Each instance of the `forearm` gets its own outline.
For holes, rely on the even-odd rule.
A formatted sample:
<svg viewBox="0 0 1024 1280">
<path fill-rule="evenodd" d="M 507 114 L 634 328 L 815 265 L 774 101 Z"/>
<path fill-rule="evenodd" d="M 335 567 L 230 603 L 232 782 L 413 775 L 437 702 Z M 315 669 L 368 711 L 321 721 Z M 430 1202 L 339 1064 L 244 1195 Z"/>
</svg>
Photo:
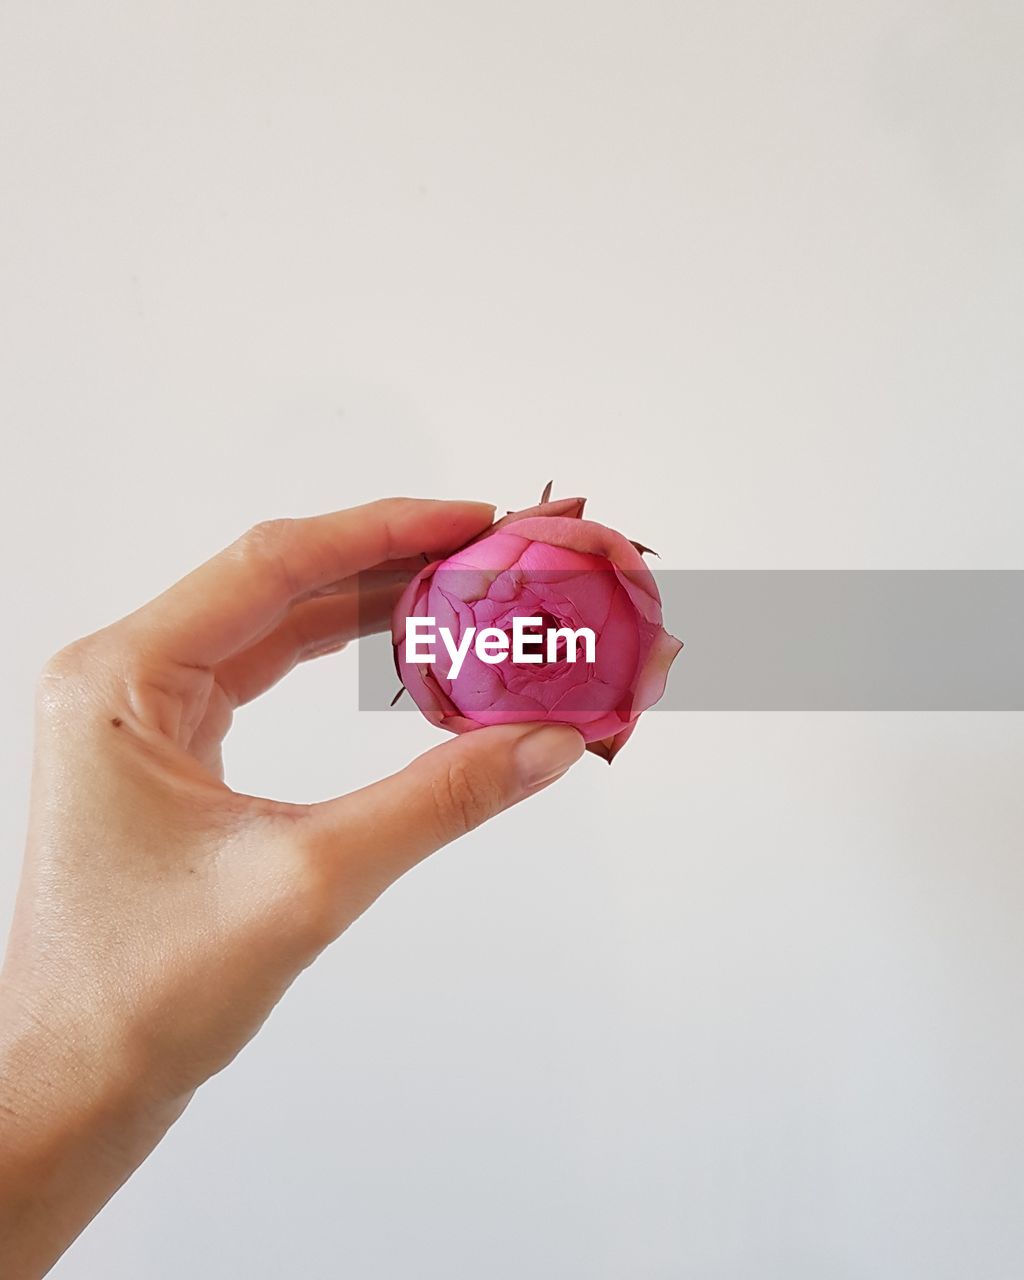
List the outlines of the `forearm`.
<svg viewBox="0 0 1024 1280">
<path fill-rule="evenodd" d="M 147 1156 L 183 1108 L 156 1108 L 147 1103 L 115 1067 L 105 1071 L 75 1052 L 68 1040 L 38 1017 L 0 979 L 0 1274 L 7 1280 L 27 1280 L 44 1275 L 111 1196 Z"/>
</svg>

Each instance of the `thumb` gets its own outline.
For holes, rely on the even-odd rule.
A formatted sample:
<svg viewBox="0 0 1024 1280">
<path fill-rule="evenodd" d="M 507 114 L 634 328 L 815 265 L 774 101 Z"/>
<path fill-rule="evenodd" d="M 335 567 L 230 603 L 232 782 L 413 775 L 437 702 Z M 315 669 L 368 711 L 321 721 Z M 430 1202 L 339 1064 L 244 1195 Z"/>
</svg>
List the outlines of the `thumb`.
<svg viewBox="0 0 1024 1280">
<path fill-rule="evenodd" d="M 343 797 L 313 806 L 307 815 L 317 834 L 318 854 L 333 866 L 341 891 L 356 915 L 403 873 L 431 853 L 560 777 L 584 752 L 584 739 L 569 725 L 516 724 L 469 731 L 425 753 L 396 774 Z"/>
</svg>

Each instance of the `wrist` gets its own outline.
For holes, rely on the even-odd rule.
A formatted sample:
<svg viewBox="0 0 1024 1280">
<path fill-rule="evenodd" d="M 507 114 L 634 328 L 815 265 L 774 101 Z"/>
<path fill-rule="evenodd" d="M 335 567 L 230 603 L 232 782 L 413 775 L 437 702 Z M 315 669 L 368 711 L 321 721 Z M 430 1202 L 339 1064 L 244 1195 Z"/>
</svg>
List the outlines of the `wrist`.
<svg viewBox="0 0 1024 1280">
<path fill-rule="evenodd" d="M 144 1098 L 122 1062 L 83 1051 L 69 1027 L 62 1030 L 59 1021 L 42 1015 L 11 983 L 0 978 L 0 1274 L 10 1278 L 41 1275 L 150 1152 L 185 1105 L 157 1107 Z"/>
</svg>

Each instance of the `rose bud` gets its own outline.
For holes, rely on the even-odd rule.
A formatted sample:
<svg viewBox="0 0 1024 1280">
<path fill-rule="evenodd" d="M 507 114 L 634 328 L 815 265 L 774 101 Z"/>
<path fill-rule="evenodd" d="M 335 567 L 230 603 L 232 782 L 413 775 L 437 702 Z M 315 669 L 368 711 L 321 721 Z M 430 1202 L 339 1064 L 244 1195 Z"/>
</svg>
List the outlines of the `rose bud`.
<svg viewBox="0 0 1024 1280">
<path fill-rule="evenodd" d="M 591 750 L 610 762 L 632 733 L 641 714 L 661 698 L 671 664 L 683 646 L 663 628 L 661 595 L 637 544 L 601 524 L 582 519 L 584 499 L 547 500 L 549 485 L 539 506 L 509 514 L 463 548 L 424 567 L 404 591 L 393 616 L 392 636 L 400 679 L 424 715 L 440 727 L 458 733 L 496 724 L 542 721 L 566 723 L 579 730 Z M 593 633 L 588 653 L 585 632 Z M 523 631 L 540 633 L 523 639 Z"/>
</svg>

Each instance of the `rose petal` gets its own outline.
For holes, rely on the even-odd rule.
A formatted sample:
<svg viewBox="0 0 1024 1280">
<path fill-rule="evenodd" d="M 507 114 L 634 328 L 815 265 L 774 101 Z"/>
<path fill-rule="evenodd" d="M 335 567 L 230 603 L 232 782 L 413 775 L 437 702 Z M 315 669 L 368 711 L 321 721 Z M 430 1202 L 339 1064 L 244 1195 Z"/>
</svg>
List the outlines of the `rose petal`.
<svg viewBox="0 0 1024 1280">
<path fill-rule="evenodd" d="M 516 529 L 517 536 L 593 555 L 605 557 L 617 569 L 627 575 L 628 579 L 660 606 L 660 594 L 652 573 L 630 541 L 615 531 L 593 521 L 552 518 L 543 520 L 533 519 L 521 521 Z"/>
<path fill-rule="evenodd" d="M 670 667 L 683 647 L 683 643 L 663 629 L 658 629 L 644 666 L 636 682 L 632 704 L 631 715 L 634 720 L 658 701 L 664 692 Z"/>
<path fill-rule="evenodd" d="M 613 597 L 609 614 L 597 637 L 595 645 L 595 675 L 608 683 L 624 689 L 630 688 L 640 665 L 640 620 L 634 605 L 626 591 L 620 587 Z"/>
<path fill-rule="evenodd" d="M 584 683 L 568 690 L 551 708 L 553 714 L 559 718 L 568 713 L 582 713 L 587 721 L 597 720 L 618 708 L 628 690 L 622 686 L 610 684 L 597 678 L 591 678 Z"/>
<path fill-rule="evenodd" d="M 587 750 L 603 758 L 610 764 L 634 731 L 637 721 L 633 721 L 617 733 L 604 739 L 588 743 Z"/>
<path fill-rule="evenodd" d="M 580 519 L 586 502 L 585 498 L 574 497 L 545 502 L 514 512 L 510 512 L 478 536 L 478 540 L 488 537 L 493 533 L 523 519 L 542 518 L 561 518 Z"/>
<path fill-rule="evenodd" d="M 534 581 L 543 581 L 545 575 L 550 574 L 552 582 L 578 572 L 608 570 L 608 565 L 604 557 L 586 553 L 545 541 L 530 542 L 518 561 L 519 567 Z"/>
</svg>

